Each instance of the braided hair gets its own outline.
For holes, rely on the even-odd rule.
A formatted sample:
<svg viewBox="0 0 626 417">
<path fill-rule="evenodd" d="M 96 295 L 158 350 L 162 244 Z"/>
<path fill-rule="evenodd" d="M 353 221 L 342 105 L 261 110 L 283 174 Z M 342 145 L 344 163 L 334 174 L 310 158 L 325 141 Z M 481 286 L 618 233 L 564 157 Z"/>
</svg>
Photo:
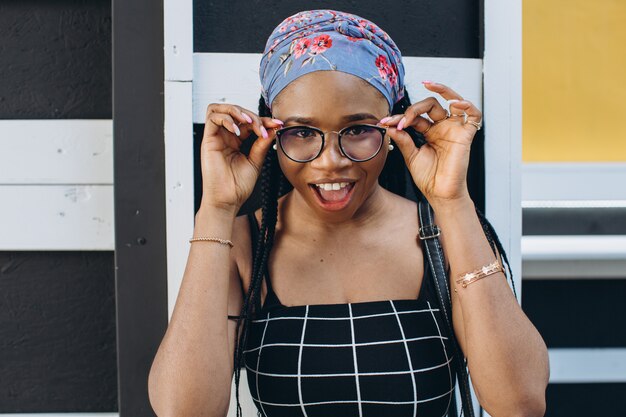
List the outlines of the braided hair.
<svg viewBox="0 0 626 417">
<path fill-rule="evenodd" d="M 242 412 L 239 397 L 240 374 L 244 359 L 243 354 L 247 343 L 249 322 L 254 316 L 261 304 L 260 299 L 261 284 L 267 268 L 269 256 L 273 245 L 278 212 L 278 198 L 293 188 L 282 172 L 278 164 L 277 153 L 269 151 L 266 156 L 259 178 L 262 218 L 256 249 L 253 259 L 252 278 L 239 315 L 235 335 L 234 372 L 236 391 L 236 417 L 242 417 Z M 419 201 L 425 198 L 412 179 L 400 152 L 389 152 L 384 166 L 378 180 L 380 185 L 391 192 L 407 198 L 413 197 Z M 507 267 L 514 294 L 516 294 L 511 268 L 505 251 L 493 227 L 480 210 L 475 206 L 476 212 L 486 237 L 494 253 L 496 246 Z M 403 114 L 411 104 L 408 93 L 405 88 L 404 97 L 395 104 L 392 110 L 392 114 Z M 415 144 L 419 147 L 426 143 L 424 136 L 413 128 L 409 127 L 404 130 L 411 136 Z M 271 112 L 262 95 L 259 101 L 259 116 L 264 117 L 271 117 Z"/>
</svg>

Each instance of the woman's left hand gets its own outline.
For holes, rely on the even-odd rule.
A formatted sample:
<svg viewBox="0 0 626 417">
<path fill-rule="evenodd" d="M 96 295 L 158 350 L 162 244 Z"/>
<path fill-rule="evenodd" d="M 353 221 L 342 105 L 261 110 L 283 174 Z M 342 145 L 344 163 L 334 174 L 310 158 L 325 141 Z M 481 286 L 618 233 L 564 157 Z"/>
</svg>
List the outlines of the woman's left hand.
<svg viewBox="0 0 626 417">
<path fill-rule="evenodd" d="M 436 83 L 424 82 L 425 88 L 439 94 L 450 103 L 450 114 L 433 96 L 411 105 L 403 114 L 395 115 L 379 124 L 387 126 L 387 133 L 396 143 L 403 156 L 414 182 L 431 204 L 468 198 L 467 177 L 471 144 L 482 120 L 482 114 L 474 104 L 465 100 L 457 93 L 447 86 Z M 423 134 L 427 142 L 418 149 L 409 134 L 402 129 L 411 126 Z M 426 113 L 434 123 L 419 115 Z"/>
</svg>

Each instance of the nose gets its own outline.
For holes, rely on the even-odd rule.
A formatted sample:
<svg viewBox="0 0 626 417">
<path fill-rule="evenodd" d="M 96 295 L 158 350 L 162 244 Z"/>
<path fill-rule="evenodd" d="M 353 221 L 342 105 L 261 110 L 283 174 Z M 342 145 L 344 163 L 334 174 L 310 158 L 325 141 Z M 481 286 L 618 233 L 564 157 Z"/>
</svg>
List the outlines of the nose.
<svg viewBox="0 0 626 417">
<path fill-rule="evenodd" d="M 324 148 L 319 156 L 311 162 L 311 166 L 316 169 L 332 171 L 351 165 L 353 163 L 350 159 L 343 155 L 339 146 L 338 136 L 336 132 L 327 132 L 325 139 Z"/>
</svg>

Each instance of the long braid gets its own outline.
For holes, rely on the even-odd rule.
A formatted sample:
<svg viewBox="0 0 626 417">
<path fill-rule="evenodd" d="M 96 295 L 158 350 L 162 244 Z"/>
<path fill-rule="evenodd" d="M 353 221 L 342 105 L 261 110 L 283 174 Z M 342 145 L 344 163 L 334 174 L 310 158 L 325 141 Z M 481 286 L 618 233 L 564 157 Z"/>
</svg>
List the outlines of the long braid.
<svg viewBox="0 0 626 417">
<path fill-rule="evenodd" d="M 256 314 L 256 310 L 260 305 L 260 296 L 261 284 L 267 267 L 275 233 L 278 211 L 278 198 L 289 186 L 279 167 L 276 152 L 269 151 L 266 156 L 259 179 L 260 183 L 262 219 L 254 256 L 251 281 L 248 292 L 245 296 L 237 324 L 235 338 L 235 356 L 234 360 L 236 405 L 236 417 L 241 417 L 242 413 L 239 396 L 239 388 L 241 367 L 244 361 L 243 354 L 248 338 L 250 320 Z M 268 118 L 271 114 L 262 96 L 259 102 L 259 115 Z M 238 336 L 241 328 L 241 337 Z"/>
</svg>

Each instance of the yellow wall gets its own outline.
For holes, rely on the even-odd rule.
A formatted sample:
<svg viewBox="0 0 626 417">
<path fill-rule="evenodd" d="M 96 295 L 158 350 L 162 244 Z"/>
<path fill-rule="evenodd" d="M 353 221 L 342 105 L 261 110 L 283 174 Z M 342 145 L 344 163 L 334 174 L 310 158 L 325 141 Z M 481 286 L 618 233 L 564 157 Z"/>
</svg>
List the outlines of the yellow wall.
<svg viewBox="0 0 626 417">
<path fill-rule="evenodd" d="M 626 0 L 523 0 L 523 162 L 535 162 L 626 161 Z"/>
</svg>

